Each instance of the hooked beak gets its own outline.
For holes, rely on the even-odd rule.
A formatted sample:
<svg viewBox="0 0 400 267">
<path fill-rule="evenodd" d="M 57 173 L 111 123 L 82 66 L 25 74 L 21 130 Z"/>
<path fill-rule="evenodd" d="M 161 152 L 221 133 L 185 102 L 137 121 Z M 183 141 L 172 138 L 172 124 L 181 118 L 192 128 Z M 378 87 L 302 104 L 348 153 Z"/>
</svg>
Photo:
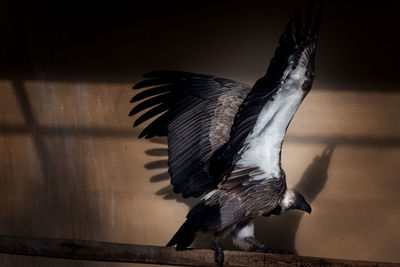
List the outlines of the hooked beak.
<svg viewBox="0 0 400 267">
<path fill-rule="evenodd" d="M 307 212 L 309 214 L 311 214 L 312 210 L 311 206 L 306 202 L 304 202 L 299 206 L 298 205 L 297 209 Z"/>
<path fill-rule="evenodd" d="M 309 214 L 311 214 L 312 210 L 311 206 L 307 203 L 304 203 L 306 204 L 302 207 L 302 211 L 303 210 Z"/>
</svg>

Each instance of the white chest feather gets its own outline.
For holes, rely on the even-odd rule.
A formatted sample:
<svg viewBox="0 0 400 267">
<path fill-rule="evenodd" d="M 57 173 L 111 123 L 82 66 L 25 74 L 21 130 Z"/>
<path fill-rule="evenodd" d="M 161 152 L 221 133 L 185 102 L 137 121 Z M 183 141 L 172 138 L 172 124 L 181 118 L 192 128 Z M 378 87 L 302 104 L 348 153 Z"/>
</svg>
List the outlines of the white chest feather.
<svg viewBox="0 0 400 267">
<path fill-rule="evenodd" d="M 250 222 L 241 228 L 235 228 L 232 232 L 232 240 L 234 245 L 242 249 L 247 251 L 248 250 L 252 247 L 252 244 L 246 241 L 246 238 L 254 238 L 254 226 L 253 222 Z"/>
</svg>

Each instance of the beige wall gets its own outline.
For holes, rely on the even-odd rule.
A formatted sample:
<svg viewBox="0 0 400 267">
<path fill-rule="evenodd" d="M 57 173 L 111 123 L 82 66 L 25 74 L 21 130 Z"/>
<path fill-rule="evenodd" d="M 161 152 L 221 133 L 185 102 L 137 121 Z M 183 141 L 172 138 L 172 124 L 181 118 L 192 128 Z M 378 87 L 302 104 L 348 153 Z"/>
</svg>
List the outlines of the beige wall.
<svg viewBox="0 0 400 267">
<path fill-rule="evenodd" d="M 187 6 L 173 12 L 177 17 L 159 17 L 145 13 L 152 8 L 146 5 L 126 11 L 112 10 L 110 15 L 91 15 L 94 21 L 77 18 L 82 25 L 69 21 L 66 15 L 57 17 L 55 12 L 40 8 L 34 11 L 43 14 L 37 18 L 30 13 L 31 9 L 22 9 L 22 14 L 28 15 L 22 23 L 10 24 L 16 18 L 10 15 L 6 21 L 8 46 L 1 51 L 3 56 L 0 87 L 0 233 L 40 237 L 72 238 L 155 245 L 165 245 L 183 221 L 189 208 L 196 202 L 192 199 L 185 200 L 172 194 L 166 171 L 166 140 L 161 138 L 150 140 L 137 140 L 140 129 L 131 129 L 132 119 L 127 116 L 132 107 L 128 102 L 134 93 L 130 88 L 146 70 L 165 68 L 208 73 L 234 78 L 251 84 L 264 72 L 267 59 L 271 56 L 280 31 L 291 12 L 279 4 L 266 11 L 266 20 L 251 18 L 252 12 L 261 12 L 258 2 L 242 12 L 250 18 L 241 24 L 231 15 L 225 14 L 226 25 L 218 20 L 222 5 L 211 15 L 211 22 L 204 21 L 204 28 L 196 19 L 204 17 Z M 390 53 L 398 41 L 380 37 L 386 50 L 367 47 L 373 62 L 355 56 L 359 51 L 347 48 L 359 40 L 346 41 L 335 34 L 342 31 L 350 37 L 354 27 L 360 26 L 354 35 L 366 46 L 363 23 L 354 21 L 355 25 L 341 28 L 336 24 L 338 6 L 328 5 L 317 58 L 317 74 L 313 89 L 302 105 L 289 128 L 282 155 L 289 186 L 296 187 L 312 202 L 313 211 L 310 216 L 295 212 L 278 217 L 257 219 L 256 236 L 272 247 L 297 250 L 300 255 L 380 261 L 400 261 L 400 209 L 398 205 L 400 201 L 400 97 L 399 84 L 393 81 L 396 57 L 380 59 L 381 54 Z M 0 255 L 0 266 L 121 266 L 126 264 L 95 263 L 5 255 Z M 184 19 L 199 32 L 186 32 L 178 19 Z M 7 14 L 17 14 L 18 4 L 9 4 Z M 160 28 L 155 36 L 148 30 L 156 30 L 164 22 L 167 34 Z M 391 11 L 389 7 L 375 10 L 381 15 Z M 354 6 L 341 19 L 350 20 Z M 385 66 L 388 78 L 377 70 Z M 180 34 L 185 37 L 183 45 L 176 37 Z M 144 13 L 131 20 L 131 14 Z M 370 28 L 378 37 L 379 29 Z M 147 21 L 148 25 L 140 20 L 150 15 Z M 366 11 L 372 12 L 374 7 L 367 7 Z M 232 24 L 243 28 L 233 29 Z"/>
</svg>

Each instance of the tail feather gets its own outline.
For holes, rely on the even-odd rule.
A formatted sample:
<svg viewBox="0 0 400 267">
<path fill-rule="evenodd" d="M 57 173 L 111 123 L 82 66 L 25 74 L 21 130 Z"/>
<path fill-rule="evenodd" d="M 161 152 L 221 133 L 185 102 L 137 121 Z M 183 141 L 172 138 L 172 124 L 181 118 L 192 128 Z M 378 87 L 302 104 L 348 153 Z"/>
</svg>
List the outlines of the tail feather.
<svg viewBox="0 0 400 267">
<path fill-rule="evenodd" d="M 187 214 L 187 219 L 182 225 L 166 246 L 168 247 L 176 245 L 176 250 L 183 250 L 190 246 L 194 240 L 198 231 L 204 230 L 205 231 L 215 231 L 220 224 L 220 205 L 207 205 L 202 201 L 192 208 L 192 210 Z"/>
<path fill-rule="evenodd" d="M 187 219 L 179 229 L 177 232 L 168 243 L 166 246 L 168 247 L 176 245 L 176 250 L 183 250 L 190 246 L 194 240 L 196 236 L 197 229 L 195 229 L 193 222 L 193 220 Z"/>
</svg>

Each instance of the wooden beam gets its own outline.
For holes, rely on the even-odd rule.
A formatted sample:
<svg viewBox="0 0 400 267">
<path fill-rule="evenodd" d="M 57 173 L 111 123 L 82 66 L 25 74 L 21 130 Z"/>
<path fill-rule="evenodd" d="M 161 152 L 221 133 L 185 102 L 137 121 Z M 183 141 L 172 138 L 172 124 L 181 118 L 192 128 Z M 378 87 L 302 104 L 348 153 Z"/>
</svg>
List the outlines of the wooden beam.
<svg viewBox="0 0 400 267">
<path fill-rule="evenodd" d="M 0 235 L 0 253 L 47 257 L 80 260 L 99 261 L 118 262 L 141 263 L 167 265 L 190 266 L 217 266 L 214 262 L 214 254 L 212 250 L 204 249 L 192 249 L 184 251 L 177 251 L 173 248 L 163 247 L 93 241 L 64 239 L 22 237 L 5 235 Z M 232 251 L 224 251 L 225 256 L 224 267 L 253 266 L 275 266 L 279 265 L 298 266 L 384 266 L 400 266 L 400 264 L 394 263 L 384 263 L 321 258 L 287 255 L 270 254 L 254 252 Z"/>
</svg>

